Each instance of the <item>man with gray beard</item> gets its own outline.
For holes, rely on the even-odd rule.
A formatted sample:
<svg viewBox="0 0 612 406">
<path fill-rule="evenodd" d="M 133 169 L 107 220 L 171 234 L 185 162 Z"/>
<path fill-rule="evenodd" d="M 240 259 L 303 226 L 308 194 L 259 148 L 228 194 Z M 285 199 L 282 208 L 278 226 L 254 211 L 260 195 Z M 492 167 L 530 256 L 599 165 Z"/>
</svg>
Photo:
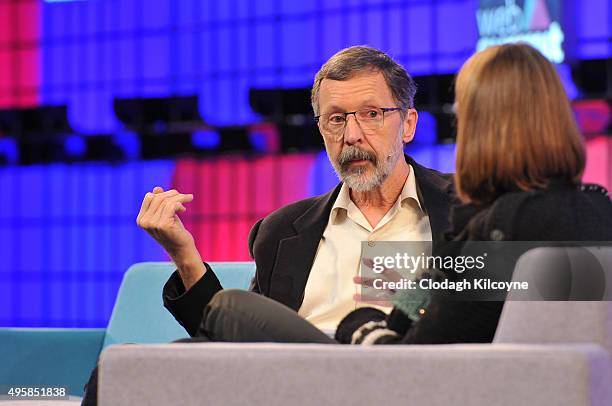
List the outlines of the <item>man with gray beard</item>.
<svg viewBox="0 0 612 406">
<path fill-rule="evenodd" d="M 157 187 L 145 196 L 136 222 L 164 247 L 177 266 L 177 271 L 170 277 L 163 290 L 164 305 L 193 337 L 184 341 L 217 341 L 338 343 L 330 337 L 347 314 L 359 308 L 359 326 L 366 320 L 381 321 L 390 308 L 374 308 L 357 293 L 362 282 L 358 276 L 362 241 L 433 241 L 434 250 L 449 225 L 449 212 L 454 200 L 451 176 L 421 166 L 403 152 L 403 146 L 413 140 L 418 116 L 413 104 L 416 87 L 413 80 L 402 67 L 381 51 L 366 46 L 356 46 L 342 50 L 330 58 L 316 75 L 312 90 L 312 108 L 330 160 L 341 182 L 327 194 L 299 201 L 279 209 L 256 223 L 249 234 L 249 249 L 257 270 L 249 291 L 232 289 L 224 290 L 211 268 L 202 259 L 191 236 L 176 214 L 187 210 L 183 204 L 193 200 L 193 195 Z M 94 369 L 82 405 L 96 405 L 97 373 Z M 341 343 L 348 340 L 335 336 Z"/>
<path fill-rule="evenodd" d="M 365 46 L 356 46 L 340 51 L 327 61 L 316 75 L 312 90 L 312 105 L 328 156 L 341 182 L 329 193 L 297 202 L 281 208 L 254 224 L 249 237 L 249 248 L 257 269 L 250 291 L 224 290 L 210 267 L 202 260 L 191 235 L 183 226 L 177 214 L 186 210 L 184 203 L 192 201 L 194 196 L 174 190 L 164 192 L 159 186 L 145 196 L 137 222 L 162 245 L 177 265 L 177 270 L 166 283 L 163 293 L 164 304 L 191 335 L 202 340 L 241 341 L 283 341 L 334 342 L 328 337 L 347 313 L 366 305 L 358 293 L 361 281 L 358 276 L 362 241 L 433 241 L 434 248 L 448 226 L 448 216 L 453 197 L 451 177 L 423 167 L 402 152 L 405 145 L 413 140 L 419 115 L 414 108 L 415 83 L 402 67 L 381 51 Z M 302 332 L 294 321 L 296 313 L 315 327 Z"/>
</svg>

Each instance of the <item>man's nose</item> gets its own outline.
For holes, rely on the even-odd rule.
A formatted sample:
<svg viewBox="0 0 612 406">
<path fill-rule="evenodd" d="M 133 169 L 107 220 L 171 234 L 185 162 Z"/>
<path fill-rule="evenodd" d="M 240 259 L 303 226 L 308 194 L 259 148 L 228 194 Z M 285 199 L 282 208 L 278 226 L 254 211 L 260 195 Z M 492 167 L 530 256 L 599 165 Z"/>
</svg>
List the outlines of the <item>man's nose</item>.
<svg viewBox="0 0 612 406">
<path fill-rule="evenodd" d="M 350 114 L 352 115 L 347 115 L 346 120 L 346 124 L 344 136 L 344 142 L 349 145 L 354 144 L 362 140 L 363 132 L 354 114 Z"/>
</svg>

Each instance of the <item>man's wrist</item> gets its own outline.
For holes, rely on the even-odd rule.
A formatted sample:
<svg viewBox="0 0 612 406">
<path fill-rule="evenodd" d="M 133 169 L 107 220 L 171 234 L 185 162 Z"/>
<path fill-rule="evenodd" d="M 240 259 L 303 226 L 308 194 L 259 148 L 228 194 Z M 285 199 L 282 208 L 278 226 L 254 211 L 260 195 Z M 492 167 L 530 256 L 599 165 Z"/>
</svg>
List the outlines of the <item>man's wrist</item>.
<svg viewBox="0 0 612 406">
<path fill-rule="evenodd" d="M 188 290 L 203 276 L 206 271 L 206 268 L 195 246 L 178 252 L 171 256 L 177 268 L 186 290 Z"/>
</svg>

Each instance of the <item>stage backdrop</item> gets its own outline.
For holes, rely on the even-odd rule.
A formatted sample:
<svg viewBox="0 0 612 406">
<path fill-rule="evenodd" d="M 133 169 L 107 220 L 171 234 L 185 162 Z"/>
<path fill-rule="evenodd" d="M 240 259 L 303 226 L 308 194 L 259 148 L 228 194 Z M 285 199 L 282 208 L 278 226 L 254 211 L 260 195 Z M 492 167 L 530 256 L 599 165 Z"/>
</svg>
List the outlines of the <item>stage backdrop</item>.
<svg viewBox="0 0 612 406">
<path fill-rule="evenodd" d="M 476 48 L 479 30 L 476 15 L 480 2 L 473 0 L 349 0 L 324 0 L 304 1 L 256 0 L 205 1 L 195 0 L 95 0 L 72 1 L 0 0 L 0 107 L 68 104 L 70 123 L 82 134 L 123 134 L 111 108 L 115 97 L 148 97 L 198 94 L 203 119 L 214 125 L 252 124 L 260 119 L 249 108 L 247 93 L 250 87 L 309 87 L 316 71 L 327 58 L 343 47 L 364 43 L 383 49 L 401 62 L 413 76 L 454 72 Z M 123 273 L 134 262 L 167 259 L 155 242 L 134 224 L 143 194 L 158 185 L 196 194 L 185 218 L 207 260 L 242 260 L 247 258 L 246 236 L 252 223 L 283 204 L 329 190 L 336 182 L 324 154 L 306 153 L 283 156 L 227 157 L 201 162 L 192 160 L 75 164 L 0 168 L 0 326 L 105 326 Z M 574 24 L 572 56 L 581 60 L 611 57 L 612 9 L 609 0 L 564 2 L 574 6 L 564 10 Z M 612 185 L 610 139 L 596 138 L 589 141 L 589 164 L 585 179 Z M 452 146 L 420 145 L 409 150 L 423 164 L 447 171 L 454 166 Z M 423 113 L 416 139 L 435 139 L 435 124 Z M 567 65 L 558 66 L 572 97 L 579 96 L 570 79 Z M 530 1 L 541 23 L 547 1 Z"/>
</svg>

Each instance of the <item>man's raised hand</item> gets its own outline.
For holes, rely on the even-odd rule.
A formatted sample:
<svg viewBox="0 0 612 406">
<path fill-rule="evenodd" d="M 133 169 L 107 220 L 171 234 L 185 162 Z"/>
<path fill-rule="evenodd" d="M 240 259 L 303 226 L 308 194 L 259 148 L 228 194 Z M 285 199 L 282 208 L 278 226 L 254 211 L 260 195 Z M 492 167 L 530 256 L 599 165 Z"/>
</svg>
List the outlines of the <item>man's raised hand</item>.
<svg viewBox="0 0 612 406">
<path fill-rule="evenodd" d="M 186 289 L 190 288 L 204 273 L 206 269 L 197 250 L 193 237 L 184 226 L 177 214 L 187 211 L 183 204 L 193 201 L 193 195 L 180 193 L 174 189 L 165 192 L 161 187 L 155 187 L 152 192 L 147 193 L 144 198 L 137 219 L 137 224 L 151 235 L 168 253 L 176 264 Z"/>
</svg>

